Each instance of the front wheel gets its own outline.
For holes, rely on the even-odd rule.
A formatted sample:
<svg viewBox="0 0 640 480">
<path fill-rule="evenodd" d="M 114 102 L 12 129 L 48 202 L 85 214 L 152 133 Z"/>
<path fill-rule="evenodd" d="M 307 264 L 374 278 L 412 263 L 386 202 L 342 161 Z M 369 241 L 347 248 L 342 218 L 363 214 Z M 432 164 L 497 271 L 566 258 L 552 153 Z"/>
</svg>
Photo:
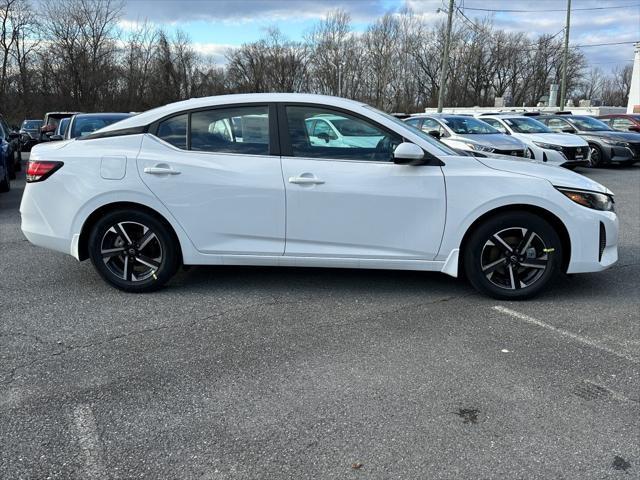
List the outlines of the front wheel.
<svg viewBox="0 0 640 480">
<path fill-rule="evenodd" d="M 91 260 L 98 273 L 108 282 L 121 290 L 138 293 L 154 291 L 163 286 L 176 272 L 179 261 L 177 240 L 167 226 L 155 217 L 145 212 L 126 209 L 112 212 L 100 218 L 91 230 L 88 247 Z"/>
<path fill-rule="evenodd" d="M 549 282 L 561 268 L 563 251 L 559 236 L 551 225 L 543 219 L 527 212 L 513 212 L 491 218 L 484 223 L 471 234 L 464 253 L 464 266 L 467 276 L 474 287 L 478 290 L 497 299 L 514 300 L 530 298 L 539 293 Z"/>
<path fill-rule="evenodd" d="M 602 167 L 603 165 L 603 153 L 600 147 L 594 144 L 589 144 L 590 152 L 590 158 L 591 166 L 595 168 Z"/>
</svg>

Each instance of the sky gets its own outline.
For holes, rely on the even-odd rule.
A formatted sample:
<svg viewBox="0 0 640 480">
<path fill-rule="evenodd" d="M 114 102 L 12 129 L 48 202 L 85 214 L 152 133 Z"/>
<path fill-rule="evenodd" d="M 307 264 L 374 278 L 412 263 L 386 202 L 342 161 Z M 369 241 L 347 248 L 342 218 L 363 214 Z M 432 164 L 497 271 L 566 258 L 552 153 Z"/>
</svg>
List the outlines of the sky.
<svg viewBox="0 0 640 480">
<path fill-rule="evenodd" d="M 301 40 L 310 29 L 331 10 L 340 8 L 350 13 L 355 31 L 364 31 L 368 25 L 387 12 L 395 12 L 407 7 L 423 17 L 426 22 L 434 23 L 446 19 L 446 13 L 437 9 L 446 10 L 448 4 L 447 0 L 210 0 L 126 0 L 121 27 L 127 29 L 139 22 L 146 21 L 171 31 L 181 29 L 189 35 L 198 51 L 212 56 L 217 63 L 225 64 L 224 54 L 227 50 L 258 39 L 271 27 L 276 27 L 291 40 Z M 640 41 L 640 0 L 572 0 L 570 45 L 588 45 L 606 43 Z M 491 16 L 495 26 L 510 31 L 524 31 L 533 37 L 541 33 L 556 34 L 564 28 L 566 0 L 456 0 L 456 5 L 462 8 L 465 15 L 472 21 Z M 596 47 L 581 47 L 590 65 L 607 71 L 632 62 L 635 50 L 631 43 Z M 454 22 L 465 22 L 459 15 L 454 18 Z M 504 10 L 508 11 L 489 12 L 475 9 Z M 516 12 L 512 10 L 527 10 L 526 12 Z"/>
</svg>

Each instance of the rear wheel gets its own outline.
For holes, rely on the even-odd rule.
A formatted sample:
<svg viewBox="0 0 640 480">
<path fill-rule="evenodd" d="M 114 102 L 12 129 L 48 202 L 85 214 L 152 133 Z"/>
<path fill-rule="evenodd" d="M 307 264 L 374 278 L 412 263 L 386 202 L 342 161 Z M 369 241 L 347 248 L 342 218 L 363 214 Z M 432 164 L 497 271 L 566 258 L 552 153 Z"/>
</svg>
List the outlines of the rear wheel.
<svg viewBox="0 0 640 480">
<path fill-rule="evenodd" d="M 89 252 L 92 262 L 99 273 L 105 280 L 121 290 L 141 293 L 160 289 L 174 274 L 179 264 L 178 245 L 173 234 L 165 224 L 149 213 L 126 209 L 112 212 L 99 219 L 92 229 L 89 238 Z"/>
<path fill-rule="evenodd" d="M 550 224 L 538 216 L 525 212 L 513 212 L 491 218 L 484 223 L 471 234 L 464 253 L 464 267 L 468 278 L 476 289 L 495 298 L 516 300 L 530 298 L 541 291 L 561 268 L 562 254 L 562 246 L 558 235 Z"/>
</svg>

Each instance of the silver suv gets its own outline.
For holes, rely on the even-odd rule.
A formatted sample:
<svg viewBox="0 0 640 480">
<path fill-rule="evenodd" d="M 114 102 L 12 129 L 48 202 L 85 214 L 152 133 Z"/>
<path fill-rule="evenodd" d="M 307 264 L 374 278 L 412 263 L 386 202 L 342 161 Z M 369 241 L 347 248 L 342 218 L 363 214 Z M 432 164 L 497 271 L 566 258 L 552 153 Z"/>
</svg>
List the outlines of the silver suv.
<svg viewBox="0 0 640 480">
<path fill-rule="evenodd" d="M 471 151 L 474 155 L 483 152 L 529 158 L 530 153 L 525 144 L 519 140 L 500 132 L 496 129 L 482 121 L 470 116 L 446 114 L 420 114 L 409 117 L 405 122 L 439 139 L 444 143 L 457 150 Z"/>
</svg>

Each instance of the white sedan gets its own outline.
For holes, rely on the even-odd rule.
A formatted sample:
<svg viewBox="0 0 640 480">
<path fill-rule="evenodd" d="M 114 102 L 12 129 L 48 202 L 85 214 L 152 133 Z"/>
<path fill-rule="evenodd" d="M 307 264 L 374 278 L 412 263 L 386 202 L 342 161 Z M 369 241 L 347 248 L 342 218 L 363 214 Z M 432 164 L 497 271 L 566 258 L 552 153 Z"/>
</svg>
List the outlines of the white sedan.
<svg viewBox="0 0 640 480">
<path fill-rule="evenodd" d="M 334 267 L 439 271 L 455 277 L 464 272 L 476 289 L 500 299 L 527 298 L 539 292 L 557 273 L 599 272 L 617 261 L 618 223 L 610 190 L 587 178 L 557 167 L 508 159 L 462 157 L 431 136 L 360 102 L 306 94 L 252 94 L 191 99 L 145 112 L 76 140 L 40 144 L 33 149 L 27 171 L 27 183 L 21 204 L 22 230 L 31 243 L 69 254 L 79 260 L 90 258 L 99 274 L 115 287 L 132 292 L 153 291 L 169 280 L 181 264 Z M 379 133 L 377 145 L 337 145 L 311 141 L 306 120 L 331 115 L 362 125 L 360 130 Z"/>
<path fill-rule="evenodd" d="M 580 136 L 568 133 L 556 133 L 541 122 L 530 117 L 515 115 L 496 115 L 488 116 L 482 115 L 477 118 L 498 130 L 522 141 L 528 146 L 530 153 L 530 158 L 547 163 L 572 169 L 581 166 L 590 166 L 590 148 L 587 142 Z"/>
</svg>

